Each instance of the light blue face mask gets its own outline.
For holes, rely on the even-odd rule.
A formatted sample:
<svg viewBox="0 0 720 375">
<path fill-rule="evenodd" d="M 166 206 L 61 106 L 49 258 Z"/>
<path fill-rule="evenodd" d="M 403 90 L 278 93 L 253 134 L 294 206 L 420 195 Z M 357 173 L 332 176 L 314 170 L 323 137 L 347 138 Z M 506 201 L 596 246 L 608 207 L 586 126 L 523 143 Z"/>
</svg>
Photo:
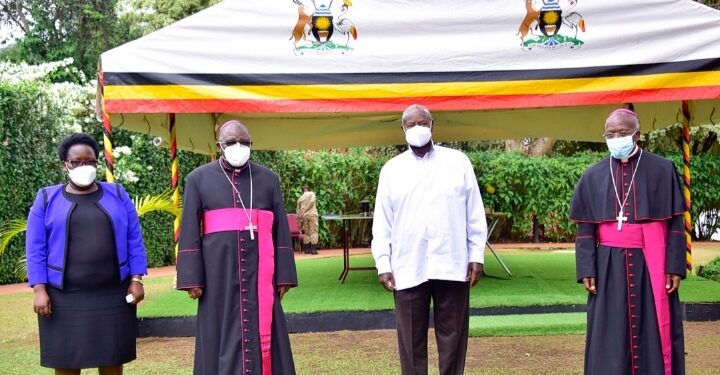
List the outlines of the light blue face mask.
<svg viewBox="0 0 720 375">
<path fill-rule="evenodd" d="M 634 134 L 628 136 L 616 138 L 606 139 L 607 146 L 612 156 L 617 159 L 624 159 L 628 157 L 632 151 L 635 144 L 633 140 Z"/>
</svg>

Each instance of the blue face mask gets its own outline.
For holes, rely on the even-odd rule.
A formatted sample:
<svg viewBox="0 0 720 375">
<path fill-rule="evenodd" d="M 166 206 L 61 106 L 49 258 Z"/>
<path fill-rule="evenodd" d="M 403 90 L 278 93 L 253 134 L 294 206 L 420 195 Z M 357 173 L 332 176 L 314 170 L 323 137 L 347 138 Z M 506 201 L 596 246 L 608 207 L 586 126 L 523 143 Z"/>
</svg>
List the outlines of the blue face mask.
<svg viewBox="0 0 720 375">
<path fill-rule="evenodd" d="M 606 139 L 607 146 L 612 156 L 617 159 L 624 159 L 628 157 L 632 151 L 634 147 L 633 135 L 617 138 Z"/>
</svg>

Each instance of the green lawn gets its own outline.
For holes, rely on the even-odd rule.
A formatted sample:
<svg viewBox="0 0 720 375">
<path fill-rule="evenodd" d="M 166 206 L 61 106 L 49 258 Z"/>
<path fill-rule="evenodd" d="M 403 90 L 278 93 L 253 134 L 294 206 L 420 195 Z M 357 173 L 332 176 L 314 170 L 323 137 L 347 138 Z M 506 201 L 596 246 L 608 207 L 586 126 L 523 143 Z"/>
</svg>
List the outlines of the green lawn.
<svg viewBox="0 0 720 375">
<path fill-rule="evenodd" d="M 550 368 L 558 368 L 560 374 L 580 374 L 582 367 L 585 313 L 545 314 L 471 317 L 466 374 L 539 374 Z M 574 261 L 571 253 L 532 252 L 502 255 L 516 276 L 511 280 L 487 277 L 473 290 L 472 303 L 476 307 L 512 304 L 513 300 L 525 304 L 560 303 L 584 303 L 585 295 L 580 286 L 574 283 Z M 337 332 L 291 335 L 298 374 L 390 374 L 399 373 L 395 332 L 389 331 Z M 289 312 L 333 310 L 392 309 L 391 294 L 384 291 L 376 282 L 373 271 L 352 272 L 343 286 L 336 281 L 341 267 L 341 258 L 298 260 L 298 268 L 302 286 L 292 291 L 283 303 Z M 16 375 L 35 374 L 52 374 L 51 370 L 39 368 L 37 317 L 32 311 L 32 292 L 0 295 L 0 359 L 0 374 Z M 125 368 L 128 375 L 169 375 L 192 374 L 194 338 L 147 338 L 138 340 L 138 359 Z M 717 340 L 720 330 L 718 322 L 702 323 L 685 322 L 688 374 L 718 374 Z M 140 305 L 142 315 L 193 315 L 195 307 L 184 293 L 171 290 L 172 277 L 146 279 L 147 301 Z M 692 277 L 682 285 L 682 298 L 685 302 L 720 301 L 720 284 Z M 494 258 L 487 258 L 488 272 L 496 276 L 503 275 Z M 429 351 L 431 366 L 437 366 L 434 342 L 431 338 Z M 373 260 L 366 256 L 353 259 L 353 265 L 371 264 Z M 544 336 L 540 337 L 501 337 L 497 336 Z M 98 374 L 95 369 L 82 374 Z"/>
<path fill-rule="evenodd" d="M 511 315 L 477 316 L 470 317 L 470 337 L 476 337 L 524 336 L 544 336 L 561 335 L 584 334 L 586 326 L 586 313 L 555 313 L 553 314 L 533 314 Z"/>
<path fill-rule="evenodd" d="M 538 251 L 539 252 L 502 254 L 502 258 L 514 274 L 512 280 L 507 278 L 492 254 L 488 253 L 486 260 L 486 272 L 491 276 L 485 277 L 471 292 L 471 307 L 555 305 L 582 304 L 586 302 L 586 294 L 581 286 L 575 282 L 574 253 Z M 392 295 L 384 290 L 377 282 L 374 271 L 352 271 L 343 285 L 337 279 L 342 267 L 342 258 L 298 259 L 297 264 L 300 286 L 290 291 L 283 301 L 283 308 L 288 313 L 343 311 L 368 311 L 393 309 Z M 146 300 L 138 310 L 141 317 L 161 316 L 188 316 L 196 314 L 195 302 L 189 299 L 186 293 L 171 290 L 172 277 L 160 277 L 146 280 Z M 686 302 L 720 302 L 720 284 L 691 275 L 681 286 L 681 301 Z M 373 260 L 369 255 L 352 257 L 351 266 L 373 266 Z"/>
</svg>

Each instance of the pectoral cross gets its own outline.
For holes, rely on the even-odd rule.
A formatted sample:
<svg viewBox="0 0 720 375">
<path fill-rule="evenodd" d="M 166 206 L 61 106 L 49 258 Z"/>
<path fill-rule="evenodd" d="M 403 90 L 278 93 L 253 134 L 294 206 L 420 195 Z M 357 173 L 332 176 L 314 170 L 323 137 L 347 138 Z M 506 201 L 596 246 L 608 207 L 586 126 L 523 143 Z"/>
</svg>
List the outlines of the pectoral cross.
<svg viewBox="0 0 720 375">
<path fill-rule="evenodd" d="M 254 226 L 251 221 L 245 228 L 246 229 L 249 231 L 251 240 L 253 240 L 255 239 L 254 234 L 254 230 L 258 229 L 257 228 L 257 226 Z"/>
<path fill-rule="evenodd" d="M 618 222 L 617 230 L 620 231 L 622 230 L 622 223 L 623 221 L 627 222 L 628 218 L 627 216 L 623 216 L 624 213 L 621 209 L 617 217 L 615 218 L 619 221 Z"/>
</svg>

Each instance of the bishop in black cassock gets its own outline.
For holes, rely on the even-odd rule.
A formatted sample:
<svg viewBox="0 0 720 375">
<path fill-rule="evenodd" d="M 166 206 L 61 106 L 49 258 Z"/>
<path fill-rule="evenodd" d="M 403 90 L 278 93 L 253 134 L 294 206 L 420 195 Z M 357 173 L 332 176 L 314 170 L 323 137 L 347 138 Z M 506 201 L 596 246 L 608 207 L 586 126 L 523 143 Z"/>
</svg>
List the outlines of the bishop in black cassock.
<svg viewBox="0 0 720 375">
<path fill-rule="evenodd" d="M 188 291 L 191 297 L 199 299 L 198 308 L 194 374 L 213 375 L 246 374 L 295 374 L 289 338 L 280 299 L 289 288 L 298 285 L 290 234 L 278 175 L 261 165 L 248 161 L 250 138 L 246 128 L 236 120 L 225 124 L 219 130 L 219 145 L 224 154 L 219 160 L 199 167 L 190 173 L 187 178 L 177 260 L 177 289 Z"/>
<path fill-rule="evenodd" d="M 585 360 L 585 375 L 684 375 L 684 346 L 681 309 L 677 288 L 686 271 L 685 247 L 686 243 L 683 222 L 684 205 L 677 173 L 671 161 L 643 150 L 636 145 L 639 127 L 636 115 L 627 110 L 613 112 L 606 123 L 606 138 L 630 133 L 633 138 L 628 148 L 630 154 L 620 158 L 610 157 L 602 160 L 586 170 L 576 187 L 570 209 L 570 219 L 578 223 L 576 242 L 576 267 L 578 282 L 584 282 L 589 292 L 587 319 L 587 334 Z"/>
</svg>

